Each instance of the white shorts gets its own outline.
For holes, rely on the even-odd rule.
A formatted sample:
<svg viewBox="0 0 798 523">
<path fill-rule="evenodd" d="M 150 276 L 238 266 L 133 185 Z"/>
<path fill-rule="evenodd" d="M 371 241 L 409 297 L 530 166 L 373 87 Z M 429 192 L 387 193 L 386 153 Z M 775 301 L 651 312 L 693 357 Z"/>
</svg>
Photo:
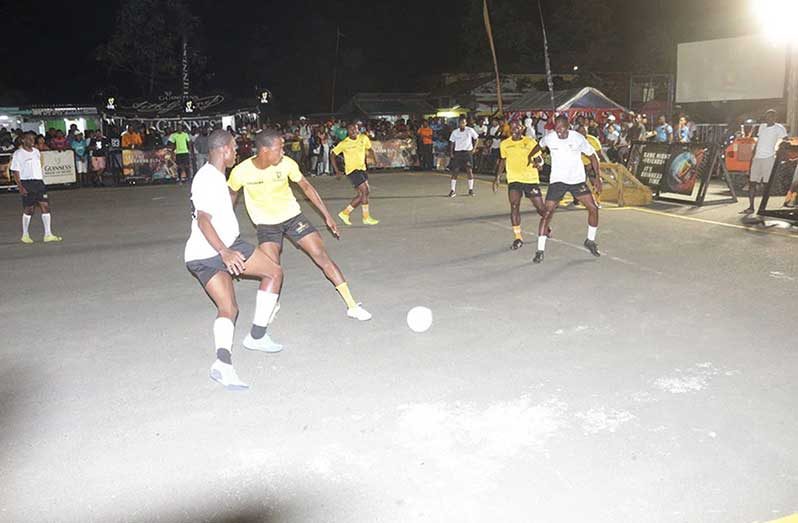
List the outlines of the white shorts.
<svg viewBox="0 0 798 523">
<path fill-rule="evenodd" d="M 80 159 L 76 160 L 76 169 L 78 174 L 85 174 L 87 171 L 87 161 L 85 160 L 78 160 Z"/>
<path fill-rule="evenodd" d="M 776 157 L 774 156 L 770 158 L 753 158 L 750 173 L 750 181 L 757 183 L 766 183 L 768 182 L 775 163 Z"/>
</svg>

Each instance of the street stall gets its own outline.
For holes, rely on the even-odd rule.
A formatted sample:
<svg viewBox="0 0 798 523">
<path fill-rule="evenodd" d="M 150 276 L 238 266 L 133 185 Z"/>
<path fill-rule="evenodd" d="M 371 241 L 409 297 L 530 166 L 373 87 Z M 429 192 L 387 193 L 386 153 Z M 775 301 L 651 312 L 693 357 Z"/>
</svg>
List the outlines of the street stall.
<svg viewBox="0 0 798 523">
<path fill-rule="evenodd" d="M 552 118 L 555 113 L 565 114 L 572 120 L 579 116 L 592 117 L 600 124 L 604 123 L 611 114 L 617 121 L 621 121 L 623 115 L 629 112 L 626 108 L 612 100 L 600 91 L 592 87 L 585 87 L 581 89 L 554 91 L 554 108 L 552 108 L 551 93 L 544 91 L 532 91 L 526 94 L 508 106 L 506 110 L 510 118 L 521 118 L 528 112 L 539 116 L 545 114 L 548 119 Z"/>
</svg>

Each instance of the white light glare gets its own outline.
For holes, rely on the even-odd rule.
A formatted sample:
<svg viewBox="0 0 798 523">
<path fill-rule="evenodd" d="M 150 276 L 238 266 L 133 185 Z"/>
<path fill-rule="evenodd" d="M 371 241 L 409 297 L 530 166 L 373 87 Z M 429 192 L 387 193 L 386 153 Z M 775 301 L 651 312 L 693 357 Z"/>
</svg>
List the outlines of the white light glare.
<svg viewBox="0 0 798 523">
<path fill-rule="evenodd" d="M 751 0 L 751 9 L 752 13 L 759 23 L 760 28 L 767 38 L 775 42 L 782 43 L 798 43 L 798 32 L 795 31 L 795 21 L 798 16 L 798 1 L 794 0 Z"/>
</svg>

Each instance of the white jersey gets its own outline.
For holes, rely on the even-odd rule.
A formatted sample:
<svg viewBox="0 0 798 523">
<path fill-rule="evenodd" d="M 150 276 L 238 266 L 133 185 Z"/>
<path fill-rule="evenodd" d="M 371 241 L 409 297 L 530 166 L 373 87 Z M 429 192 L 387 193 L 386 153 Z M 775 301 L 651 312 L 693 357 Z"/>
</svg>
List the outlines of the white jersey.
<svg viewBox="0 0 798 523">
<path fill-rule="evenodd" d="M 9 170 L 19 172 L 20 180 L 43 180 L 43 172 L 41 162 L 41 155 L 39 150 L 34 148 L 30 151 L 25 150 L 23 147 L 19 147 L 13 154 Z"/>
<path fill-rule="evenodd" d="M 472 151 L 473 149 L 474 143 L 479 137 L 475 130 L 470 127 L 466 127 L 464 130 L 456 129 L 450 134 L 450 142 L 454 143 L 454 151 Z"/>
<path fill-rule="evenodd" d="M 761 159 L 770 158 L 775 156 L 779 142 L 788 136 L 786 130 L 781 124 L 775 123 L 772 127 L 764 123 L 759 126 L 755 158 Z"/>
<path fill-rule="evenodd" d="M 586 181 L 584 166 L 582 162 L 582 155 L 591 156 L 595 154 L 595 150 L 581 134 L 575 131 L 569 131 L 567 139 L 560 139 L 556 132 L 551 132 L 545 135 L 539 142 L 540 147 L 547 147 L 551 154 L 551 168 L 550 183 L 565 183 L 571 185 L 582 183 Z"/>
<path fill-rule="evenodd" d="M 226 247 L 230 247 L 240 234 L 239 226 L 226 180 L 224 174 L 219 171 L 211 163 L 207 163 L 195 173 L 191 188 L 191 199 L 194 209 L 190 235 L 186 244 L 184 254 L 186 262 L 214 257 L 219 254 L 208 242 L 198 225 L 196 212 L 201 211 L 210 215 L 212 224 L 217 234 Z"/>
</svg>

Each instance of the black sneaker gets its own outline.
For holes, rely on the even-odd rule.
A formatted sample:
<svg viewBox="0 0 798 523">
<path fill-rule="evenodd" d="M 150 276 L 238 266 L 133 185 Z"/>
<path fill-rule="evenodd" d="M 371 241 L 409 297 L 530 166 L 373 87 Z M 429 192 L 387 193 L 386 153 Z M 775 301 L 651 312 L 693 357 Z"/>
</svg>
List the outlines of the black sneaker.
<svg viewBox="0 0 798 523">
<path fill-rule="evenodd" d="M 473 189 L 469 189 L 468 194 L 468 196 L 475 196 L 475 193 Z"/>
<path fill-rule="evenodd" d="M 536 251 L 535 255 L 532 261 L 537 264 L 542 263 L 544 259 L 544 251 L 540 250 Z"/>
<path fill-rule="evenodd" d="M 448 195 L 449 198 L 454 198 L 456 196 L 456 192 L 452 190 L 451 190 L 449 194 Z"/>
<path fill-rule="evenodd" d="M 511 250 L 516 250 L 522 247 L 524 244 L 523 240 L 519 239 L 515 239 L 512 244 L 511 246 Z"/>
<path fill-rule="evenodd" d="M 598 249 L 598 247 L 595 241 L 593 241 L 586 239 L 584 243 L 584 246 L 593 256 L 598 257 L 601 255 Z"/>
</svg>

